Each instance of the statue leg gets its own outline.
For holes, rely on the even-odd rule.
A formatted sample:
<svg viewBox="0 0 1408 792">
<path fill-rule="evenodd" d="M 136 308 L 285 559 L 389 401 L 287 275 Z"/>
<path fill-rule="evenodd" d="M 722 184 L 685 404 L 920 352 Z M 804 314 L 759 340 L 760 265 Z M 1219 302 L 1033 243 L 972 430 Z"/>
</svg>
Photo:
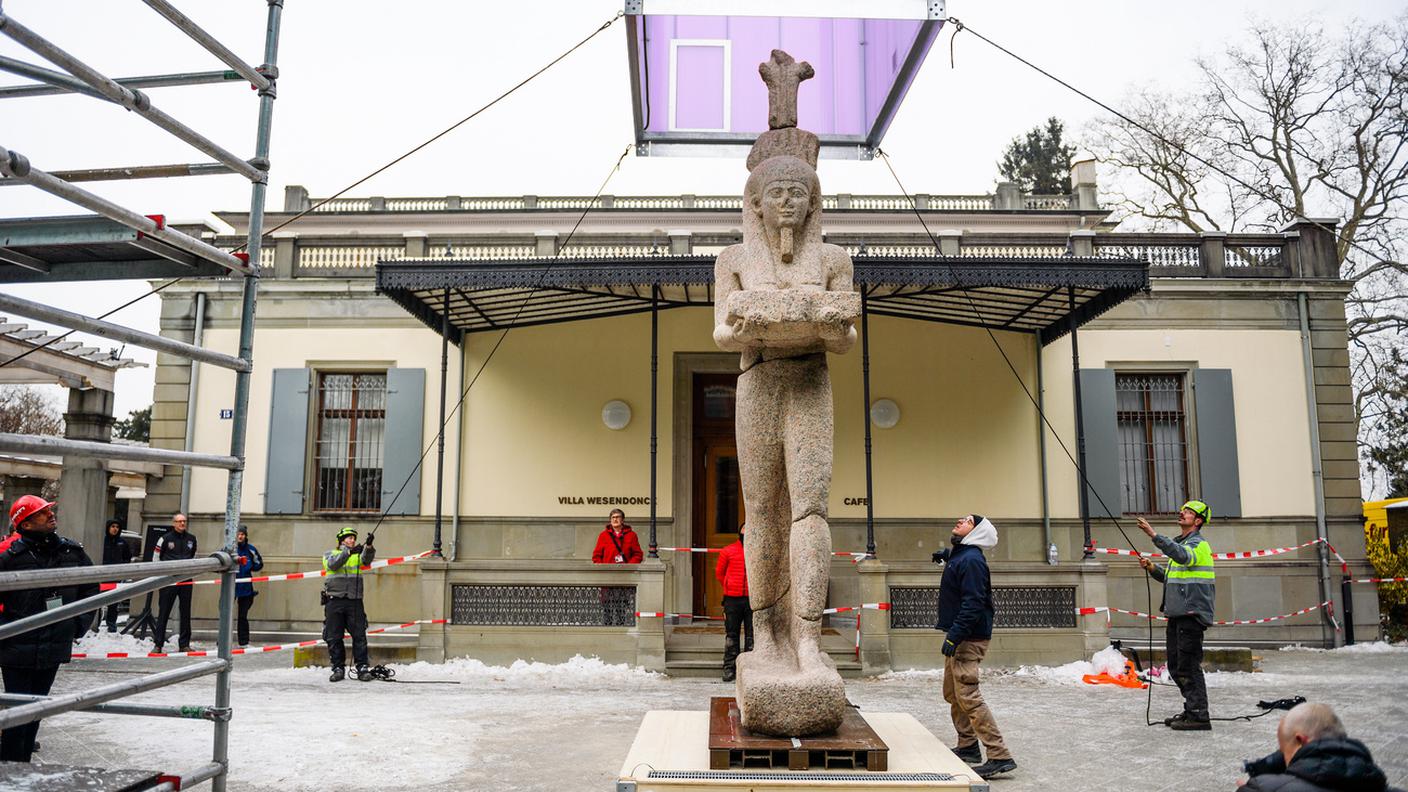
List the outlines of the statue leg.
<svg viewBox="0 0 1408 792">
<path fill-rule="evenodd" d="M 779 415 L 779 384 L 776 364 L 766 362 L 742 374 L 739 379 L 736 402 L 736 434 L 746 519 L 748 529 L 743 537 L 755 636 L 754 656 L 792 664 L 791 611 L 788 545 L 791 520 Z"/>
<path fill-rule="evenodd" d="M 789 552 L 794 640 L 800 665 L 804 668 L 818 669 L 826 664 L 819 646 L 822 618 L 827 596 L 831 556 L 831 536 L 827 520 L 833 444 L 833 409 L 829 375 L 825 359 L 797 361 L 788 411 L 792 417 L 783 428 L 791 520 Z"/>
</svg>

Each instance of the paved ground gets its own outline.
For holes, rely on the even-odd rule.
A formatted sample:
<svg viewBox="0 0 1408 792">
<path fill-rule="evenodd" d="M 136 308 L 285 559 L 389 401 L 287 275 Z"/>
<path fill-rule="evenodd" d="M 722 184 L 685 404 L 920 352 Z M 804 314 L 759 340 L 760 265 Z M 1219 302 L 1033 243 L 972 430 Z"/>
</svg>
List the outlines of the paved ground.
<svg viewBox="0 0 1408 792">
<path fill-rule="evenodd" d="M 642 716 L 650 709 L 704 709 L 709 696 L 729 694 L 732 687 L 708 680 L 671 679 L 583 660 L 560 666 L 525 665 L 500 670 L 469 661 L 401 668 L 400 678 L 460 682 L 456 684 L 327 683 L 323 670 L 287 668 L 287 653 L 241 659 L 235 678 L 231 789 L 258 792 L 281 790 L 533 790 L 609 790 Z M 1211 735 L 1145 727 L 1143 692 L 1080 685 L 1071 669 L 998 670 L 984 677 L 984 689 L 1021 767 L 1010 778 L 993 783 L 1000 792 L 1061 789 L 1101 791 L 1233 789 L 1242 759 L 1265 754 L 1274 747 L 1275 715 L 1249 722 L 1217 723 Z M 1408 786 L 1408 649 L 1374 652 L 1265 652 L 1261 673 L 1210 674 L 1209 683 L 1215 717 L 1255 712 L 1257 700 L 1300 695 L 1335 705 L 1353 734 L 1366 742 L 1395 785 Z M 210 749 L 209 723 L 73 713 L 47 720 L 42 727 L 40 761 L 177 770 L 202 764 Z M 909 712 L 951 745 L 953 739 L 936 672 L 914 672 L 848 682 L 849 695 L 863 710 Z M 176 661 L 77 662 L 61 673 L 59 690 L 88 688 Z M 213 685 L 202 681 L 146 695 L 141 700 L 168 703 L 209 702 Z M 1178 709 L 1176 691 L 1159 687 L 1153 696 L 1156 719 Z"/>
</svg>

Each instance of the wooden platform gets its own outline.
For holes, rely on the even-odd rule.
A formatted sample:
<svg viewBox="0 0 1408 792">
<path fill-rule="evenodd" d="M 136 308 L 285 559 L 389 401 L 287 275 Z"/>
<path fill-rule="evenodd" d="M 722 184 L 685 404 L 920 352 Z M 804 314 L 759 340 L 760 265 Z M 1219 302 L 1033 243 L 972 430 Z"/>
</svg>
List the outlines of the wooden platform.
<svg viewBox="0 0 1408 792">
<path fill-rule="evenodd" d="M 816 737 L 786 738 L 752 734 L 742 725 L 740 711 L 734 697 L 713 697 L 710 701 L 709 726 L 709 746 L 710 769 L 751 768 L 786 769 L 790 770 L 833 769 L 883 771 L 887 769 L 888 747 L 853 707 L 847 707 L 842 723 L 834 734 Z"/>
<path fill-rule="evenodd" d="M 795 770 L 754 768 L 709 769 L 709 712 L 695 711 L 648 711 L 621 768 L 616 789 L 625 792 L 781 792 L 793 790 L 818 790 L 824 792 L 934 792 L 956 790 L 987 792 L 990 787 L 910 714 L 857 712 L 889 750 L 886 771 L 826 769 Z"/>
</svg>

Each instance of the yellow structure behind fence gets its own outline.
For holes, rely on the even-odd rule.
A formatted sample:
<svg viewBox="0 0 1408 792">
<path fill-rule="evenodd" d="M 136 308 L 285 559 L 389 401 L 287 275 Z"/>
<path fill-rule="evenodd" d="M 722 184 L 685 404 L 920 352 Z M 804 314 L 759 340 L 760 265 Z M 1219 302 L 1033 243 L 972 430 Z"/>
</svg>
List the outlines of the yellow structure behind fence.
<svg viewBox="0 0 1408 792">
<path fill-rule="evenodd" d="M 1373 566 L 1377 576 L 1383 578 L 1408 576 L 1408 498 L 1391 499 L 1365 502 L 1363 508 L 1367 555 Z M 1389 640 L 1401 640 L 1408 637 L 1408 583 L 1379 583 L 1378 588 L 1380 610 Z"/>
</svg>

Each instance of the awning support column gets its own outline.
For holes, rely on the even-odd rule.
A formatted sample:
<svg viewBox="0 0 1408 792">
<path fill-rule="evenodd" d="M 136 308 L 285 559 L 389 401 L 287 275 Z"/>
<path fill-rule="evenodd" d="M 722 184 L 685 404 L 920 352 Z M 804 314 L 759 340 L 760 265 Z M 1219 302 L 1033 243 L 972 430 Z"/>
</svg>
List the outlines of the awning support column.
<svg viewBox="0 0 1408 792">
<path fill-rule="evenodd" d="M 870 369 L 868 321 L 868 302 L 866 289 L 862 286 L 861 295 L 861 319 L 864 431 L 864 439 L 866 488 L 866 524 L 867 534 L 866 553 L 873 558 L 876 554 L 874 534 L 873 485 L 872 468 L 872 432 L 870 416 Z"/>
<path fill-rule="evenodd" d="M 1083 526 L 1083 558 L 1088 559 L 1093 557 L 1093 545 L 1089 507 L 1089 500 L 1086 457 L 1086 441 L 1083 423 L 1083 405 L 1081 385 L 1078 339 L 1078 324 L 1075 313 L 1075 292 L 1073 287 L 1068 287 L 1068 322 L 1071 339 L 1077 445 L 1079 507 Z"/>
<path fill-rule="evenodd" d="M 435 557 L 442 557 L 442 538 L 445 436 L 447 385 L 450 308 L 450 290 L 447 286 L 443 291 L 443 299 L 441 319 L 442 352 L 440 364 L 439 427 L 437 442 L 437 468 L 434 533 L 432 550 Z"/>
<path fill-rule="evenodd" d="M 658 318 L 659 284 L 652 284 L 651 293 L 651 325 L 650 386 L 651 401 L 650 418 L 650 494 L 650 528 L 648 554 L 649 558 L 658 558 L 657 529 L 657 468 L 658 438 L 657 433 L 658 419 Z"/>
</svg>

